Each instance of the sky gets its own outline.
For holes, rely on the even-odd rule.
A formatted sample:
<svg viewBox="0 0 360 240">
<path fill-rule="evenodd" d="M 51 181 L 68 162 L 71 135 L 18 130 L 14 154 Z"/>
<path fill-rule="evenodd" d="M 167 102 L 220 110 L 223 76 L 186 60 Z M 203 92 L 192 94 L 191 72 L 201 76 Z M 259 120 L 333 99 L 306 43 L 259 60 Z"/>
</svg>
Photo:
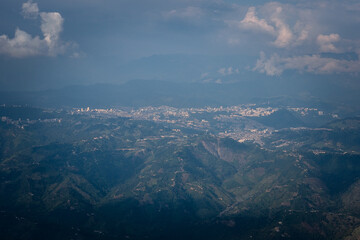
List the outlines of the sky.
<svg viewBox="0 0 360 240">
<path fill-rule="evenodd" d="M 69 85 L 103 83 L 120 83 L 133 79 L 154 79 L 174 81 L 192 81 L 224 83 L 256 76 L 270 79 L 283 77 L 290 73 L 300 76 L 310 76 L 314 79 L 333 78 L 342 79 L 346 78 L 357 79 L 360 71 L 360 1 L 350 0 L 311 1 L 307 0 L 291 1 L 229 0 L 69 0 L 0 0 L 0 89 L 5 90 L 31 90 L 55 88 Z"/>
</svg>

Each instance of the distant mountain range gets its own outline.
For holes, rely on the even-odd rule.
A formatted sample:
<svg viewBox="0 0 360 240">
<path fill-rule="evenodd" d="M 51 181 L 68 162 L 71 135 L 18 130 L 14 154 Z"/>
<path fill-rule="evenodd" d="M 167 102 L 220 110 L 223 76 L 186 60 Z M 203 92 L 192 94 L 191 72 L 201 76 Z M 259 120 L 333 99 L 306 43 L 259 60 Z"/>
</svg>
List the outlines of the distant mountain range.
<svg viewBox="0 0 360 240">
<path fill-rule="evenodd" d="M 9 104 L 28 105 L 44 107 L 66 108 L 91 106 L 92 107 L 127 107 L 159 106 L 190 107 L 219 106 L 227 106 L 250 103 L 264 104 L 270 106 L 292 106 L 296 107 L 301 106 L 329 108 L 332 110 L 338 108 L 350 115 L 358 114 L 360 111 L 357 102 L 360 95 L 352 93 L 347 95 L 343 91 L 349 91 L 343 88 L 329 89 L 323 88 L 320 92 L 316 90 L 319 86 L 320 82 L 314 84 L 313 89 L 309 91 L 293 83 L 280 80 L 277 83 L 272 81 L 246 81 L 222 84 L 212 83 L 171 82 L 165 81 L 143 80 L 134 80 L 120 85 L 100 84 L 85 86 L 71 86 L 59 89 L 39 91 L 15 92 L 1 92 L 0 97 L 0 104 Z M 278 87 L 282 82 L 283 88 Z M 356 92 L 356 88 L 351 90 Z"/>
</svg>

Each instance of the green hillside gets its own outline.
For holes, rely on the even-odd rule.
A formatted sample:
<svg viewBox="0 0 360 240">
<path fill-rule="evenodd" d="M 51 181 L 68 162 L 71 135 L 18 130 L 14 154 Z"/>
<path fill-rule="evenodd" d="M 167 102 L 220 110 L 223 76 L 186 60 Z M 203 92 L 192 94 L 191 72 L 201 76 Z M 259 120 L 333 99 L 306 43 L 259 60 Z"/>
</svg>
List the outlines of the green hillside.
<svg viewBox="0 0 360 240">
<path fill-rule="evenodd" d="M 12 123 L 3 121 L 0 125 L 0 180 L 0 231 L 3 239 L 211 239 L 327 239 L 356 238 L 360 224 L 360 197 L 359 193 L 360 155 L 356 153 L 335 151 L 334 147 L 340 142 L 345 148 L 356 149 L 357 131 L 340 130 L 343 122 L 333 123 L 327 126 L 333 130 L 310 135 L 306 132 L 286 130 L 275 133 L 268 138 L 266 148 L 251 142 L 243 143 L 190 129 L 174 131 L 171 127 L 151 122 L 124 118 L 94 117 L 83 115 L 74 115 L 59 111 L 50 116 L 62 121 L 47 121 L 41 119 L 34 122 Z M 285 147 L 276 147 L 270 144 L 281 140 L 291 142 Z M 320 154 L 315 151 L 333 149 Z"/>
</svg>

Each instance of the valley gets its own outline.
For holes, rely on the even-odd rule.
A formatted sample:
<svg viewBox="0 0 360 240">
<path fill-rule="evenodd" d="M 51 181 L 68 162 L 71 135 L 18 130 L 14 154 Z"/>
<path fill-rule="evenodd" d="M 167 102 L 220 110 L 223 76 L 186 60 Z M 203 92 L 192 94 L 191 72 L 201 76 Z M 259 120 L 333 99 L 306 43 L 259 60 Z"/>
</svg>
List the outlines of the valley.
<svg viewBox="0 0 360 240">
<path fill-rule="evenodd" d="M 357 192 L 360 173 L 359 135 L 360 119 L 356 117 L 341 119 L 341 114 L 312 108 L 275 107 L 254 105 L 208 108 L 189 108 L 159 107 L 104 109 L 78 108 L 68 109 L 44 109 L 20 106 L 1 106 L 0 143 L 0 162 L 0 220 L 3 226 L 1 230 L 6 239 L 28 239 L 50 237 L 54 239 L 184 239 L 253 239 L 265 238 L 270 239 L 355 239 L 360 223 L 360 199 Z"/>
</svg>

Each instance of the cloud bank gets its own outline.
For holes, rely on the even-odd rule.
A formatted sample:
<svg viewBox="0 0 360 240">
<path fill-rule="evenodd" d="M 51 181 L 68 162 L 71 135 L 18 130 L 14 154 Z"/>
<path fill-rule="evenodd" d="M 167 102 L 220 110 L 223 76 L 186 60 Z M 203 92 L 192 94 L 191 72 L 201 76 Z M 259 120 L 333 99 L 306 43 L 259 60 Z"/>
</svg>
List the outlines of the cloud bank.
<svg viewBox="0 0 360 240">
<path fill-rule="evenodd" d="M 285 70 L 293 70 L 318 74 L 349 73 L 360 73 L 360 60 L 345 60 L 335 56 L 323 57 L 323 54 L 340 54 L 354 53 L 359 56 L 360 50 L 359 39 L 348 39 L 342 36 L 340 32 L 345 32 L 344 29 L 351 29 L 357 22 L 350 22 L 347 28 L 338 28 L 345 23 L 339 21 L 332 23 L 324 24 L 324 19 L 328 20 L 330 14 L 338 12 L 339 16 L 344 16 L 344 13 L 352 14 L 356 11 L 355 7 L 350 13 L 349 11 L 351 3 L 340 3 L 332 2 L 288 4 L 276 2 L 272 2 L 262 5 L 249 7 L 246 12 L 245 16 L 240 20 L 227 21 L 229 27 L 239 33 L 240 38 L 246 36 L 250 39 L 254 38 L 263 43 L 259 58 L 252 70 L 267 74 L 273 76 L 281 75 Z M 232 37 L 228 42 L 233 43 L 241 42 L 241 40 L 237 40 Z M 264 52 L 267 52 L 270 57 L 267 58 Z M 354 36 L 354 34 L 346 34 L 349 36 Z"/>
<path fill-rule="evenodd" d="M 277 76 L 282 74 L 286 70 L 296 70 L 302 72 L 306 72 L 318 74 L 348 73 L 358 73 L 360 70 L 360 60 L 350 60 L 338 59 L 327 57 L 322 57 L 316 54 L 312 55 L 299 56 L 291 57 L 281 57 L 277 54 L 273 54 L 270 58 L 266 58 L 264 52 L 261 52 L 260 57 L 257 61 L 256 66 L 252 69 L 271 76 Z"/>
<path fill-rule="evenodd" d="M 299 24 L 295 27 L 294 32 L 286 22 L 284 18 L 284 11 L 284 7 L 276 3 L 271 3 L 273 4 L 268 4 L 267 10 L 272 13 L 265 18 L 258 18 L 255 7 L 249 7 L 247 12 L 244 18 L 240 21 L 235 21 L 231 23 L 237 25 L 238 29 L 243 30 L 247 30 L 251 31 L 255 33 L 260 32 L 270 35 L 274 38 L 272 45 L 278 48 L 285 48 L 297 43 L 298 41 L 302 41 L 307 39 L 307 31 L 304 29 L 298 30 Z M 296 32 L 299 31 L 299 35 L 297 37 Z"/>
<path fill-rule="evenodd" d="M 28 19 L 35 19 L 40 17 L 41 21 L 41 30 L 44 37 L 37 36 L 33 37 L 28 33 L 18 28 L 15 31 L 13 39 L 6 35 L 0 35 L 0 54 L 1 54 L 16 58 L 22 58 L 41 55 L 46 56 L 57 56 L 65 51 L 67 44 L 62 42 L 60 38 L 60 34 L 63 29 L 63 24 L 64 20 L 59 12 L 40 12 L 37 4 L 30 0 L 22 5 L 22 15 Z"/>
</svg>

